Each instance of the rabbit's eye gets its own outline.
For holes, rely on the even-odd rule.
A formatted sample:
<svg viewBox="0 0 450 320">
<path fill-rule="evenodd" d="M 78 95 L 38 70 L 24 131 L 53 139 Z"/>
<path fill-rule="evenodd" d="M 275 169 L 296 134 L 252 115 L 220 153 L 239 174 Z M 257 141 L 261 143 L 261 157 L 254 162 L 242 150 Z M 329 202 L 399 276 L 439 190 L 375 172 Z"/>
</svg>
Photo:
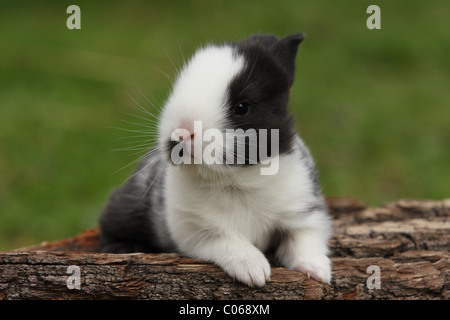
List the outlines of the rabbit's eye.
<svg viewBox="0 0 450 320">
<path fill-rule="evenodd" d="M 246 115 L 249 111 L 250 105 L 248 102 L 244 101 L 243 102 L 239 102 L 239 103 L 235 105 L 234 110 L 234 114 L 237 115 Z"/>
</svg>

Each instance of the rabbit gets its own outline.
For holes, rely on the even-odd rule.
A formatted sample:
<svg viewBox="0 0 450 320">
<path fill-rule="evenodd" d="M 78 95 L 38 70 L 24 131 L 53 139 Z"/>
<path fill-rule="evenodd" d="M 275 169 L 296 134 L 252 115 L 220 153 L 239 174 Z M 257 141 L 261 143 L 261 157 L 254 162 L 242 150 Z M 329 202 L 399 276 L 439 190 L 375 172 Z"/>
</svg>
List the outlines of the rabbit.
<svg viewBox="0 0 450 320">
<path fill-rule="evenodd" d="M 198 49 L 179 73 L 159 116 L 157 145 L 147 153 L 127 182 L 113 192 L 100 217 L 100 252 L 124 253 L 133 252 L 176 252 L 184 256 L 216 264 L 234 279 L 249 286 L 263 286 L 270 280 L 271 266 L 265 254 L 271 252 L 276 263 L 288 269 L 299 271 L 321 282 L 330 283 L 331 275 L 328 241 L 331 235 L 331 219 L 321 189 L 314 161 L 309 150 L 295 129 L 294 118 L 288 111 L 289 93 L 294 81 L 296 54 L 305 34 L 297 33 L 279 39 L 273 35 L 256 34 L 234 43 L 213 43 Z"/>
</svg>

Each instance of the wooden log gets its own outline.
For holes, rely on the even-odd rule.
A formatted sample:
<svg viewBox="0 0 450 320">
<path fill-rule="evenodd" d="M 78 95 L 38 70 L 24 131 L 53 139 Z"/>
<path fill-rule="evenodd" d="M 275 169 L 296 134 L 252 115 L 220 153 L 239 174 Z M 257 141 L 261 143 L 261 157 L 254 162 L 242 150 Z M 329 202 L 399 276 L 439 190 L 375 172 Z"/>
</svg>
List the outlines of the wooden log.
<svg viewBox="0 0 450 320">
<path fill-rule="evenodd" d="M 435 201 L 402 200 L 375 208 L 369 208 L 354 199 L 344 198 L 329 198 L 328 202 L 334 221 L 334 237 L 329 241 L 332 252 L 333 274 L 331 285 L 324 284 L 308 278 L 303 274 L 273 265 L 271 282 L 261 288 L 250 288 L 234 281 L 215 265 L 182 257 L 176 254 L 106 254 L 97 252 L 98 228 L 88 230 L 75 237 L 54 242 L 45 242 L 37 246 L 0 253 L 0 299 L 225 299 L 229 300 L 240 299 L 293 299 L 450 299 L 450 259 L 448 253 L 450 241 L 450 199 Z"/>
</svg>

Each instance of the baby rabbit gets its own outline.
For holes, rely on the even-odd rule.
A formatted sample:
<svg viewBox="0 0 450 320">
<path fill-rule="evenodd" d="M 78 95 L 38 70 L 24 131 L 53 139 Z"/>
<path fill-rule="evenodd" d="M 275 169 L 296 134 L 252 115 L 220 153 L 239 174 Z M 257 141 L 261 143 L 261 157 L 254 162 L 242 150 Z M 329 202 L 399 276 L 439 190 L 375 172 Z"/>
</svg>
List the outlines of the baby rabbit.
<svg viewBox="0 0 450 320">
<path fill-rule="evenodd" d="M 331 263 L 328 257 L 328 241 L 331 231 L 331 223 L 318 180 L 314 162 L 308 149 L 295 130 L 293 118 L 288 112 L 289 92 L 294 80 L 296 53 L 304 35 L 299 33 L 279 39 L 271 35 L 254 35 L 238 43 L 212 44 L 198 50 L 180 72 L 161 114 L 158 126 L 158 145 L 150 151 L 127 182 L 113 193 L 100 218 L 100 246 L 102 252 L 124 253 L 129 252 L 177 252 L 185 256 L 215 263 L 235 279 L 250 286 L 262 286 L 270 280 L 271 266 L 263 253 L 271 251 L 279 264 L 287 268 L 302 272 L 315 279 L 328 283 L 331 279 Z"/>
</svg>

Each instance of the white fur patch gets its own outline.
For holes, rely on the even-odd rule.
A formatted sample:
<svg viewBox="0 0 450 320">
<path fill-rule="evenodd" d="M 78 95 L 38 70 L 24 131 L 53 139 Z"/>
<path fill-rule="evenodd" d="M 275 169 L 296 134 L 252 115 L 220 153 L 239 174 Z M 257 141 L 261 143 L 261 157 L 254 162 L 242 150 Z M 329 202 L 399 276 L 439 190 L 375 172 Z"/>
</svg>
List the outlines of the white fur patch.
<svg viewBox="0 0 450 320">
<path fill-rule="evenodd" d="M 180 73 L 174 85 L 173 92 L 170 96 L 161 116 L 160 133 L 161 142 L 165 143 L 175 129 L 182 128 L 186 123 L 191 124 L 197 120 L 202 121 L 203 129 L 215 128 L 222 129 L 226 124 L 224 121 L 226 117 L 224 111 L 228 86 L 231 81 L 244 67 L 244 58 L 235 54 L 230 46 L 208 46 L 198 51 Z"/>
<path fill-rule="evenodd" d="M 326 256 L 327 252 L 327 240 L 330 235 L 330 224 L 325 211 L 316 211 L 308 212 L 308 206 L 317 199 L 307 169 L 300 160 L 300 155 L 298 151 L 280 157 L 280 171 L 275 175 L 259 175 L 259 165 L 238 168 L 218 174 L 211 171 L 210 176 L 199 176 L 194 166 L 168 167 L 166 197 L 167 201 L 168 225 L 170 232 L 180 251 L 192 257 L 213 262 L 220 266 L 232 276 L 249 285 L 263 285 L 270 277 L 269 265 L 261 253 L 268 249 L 273 243 L 275 233 L 281 231 L 290 237 L 299 238 L 306 236 L 308 241 L 302 244 L 305 249 L 285 242 L 285 247 L 278 250 L 277 256 L 282 264 L 286 267 L 304 272 L 324 282 L 329 282 L 331 276 L 329 260 Z M 307 260 L 313 257 L 308 253 L 312 251 L 319 262 Z"/>
</svg>

